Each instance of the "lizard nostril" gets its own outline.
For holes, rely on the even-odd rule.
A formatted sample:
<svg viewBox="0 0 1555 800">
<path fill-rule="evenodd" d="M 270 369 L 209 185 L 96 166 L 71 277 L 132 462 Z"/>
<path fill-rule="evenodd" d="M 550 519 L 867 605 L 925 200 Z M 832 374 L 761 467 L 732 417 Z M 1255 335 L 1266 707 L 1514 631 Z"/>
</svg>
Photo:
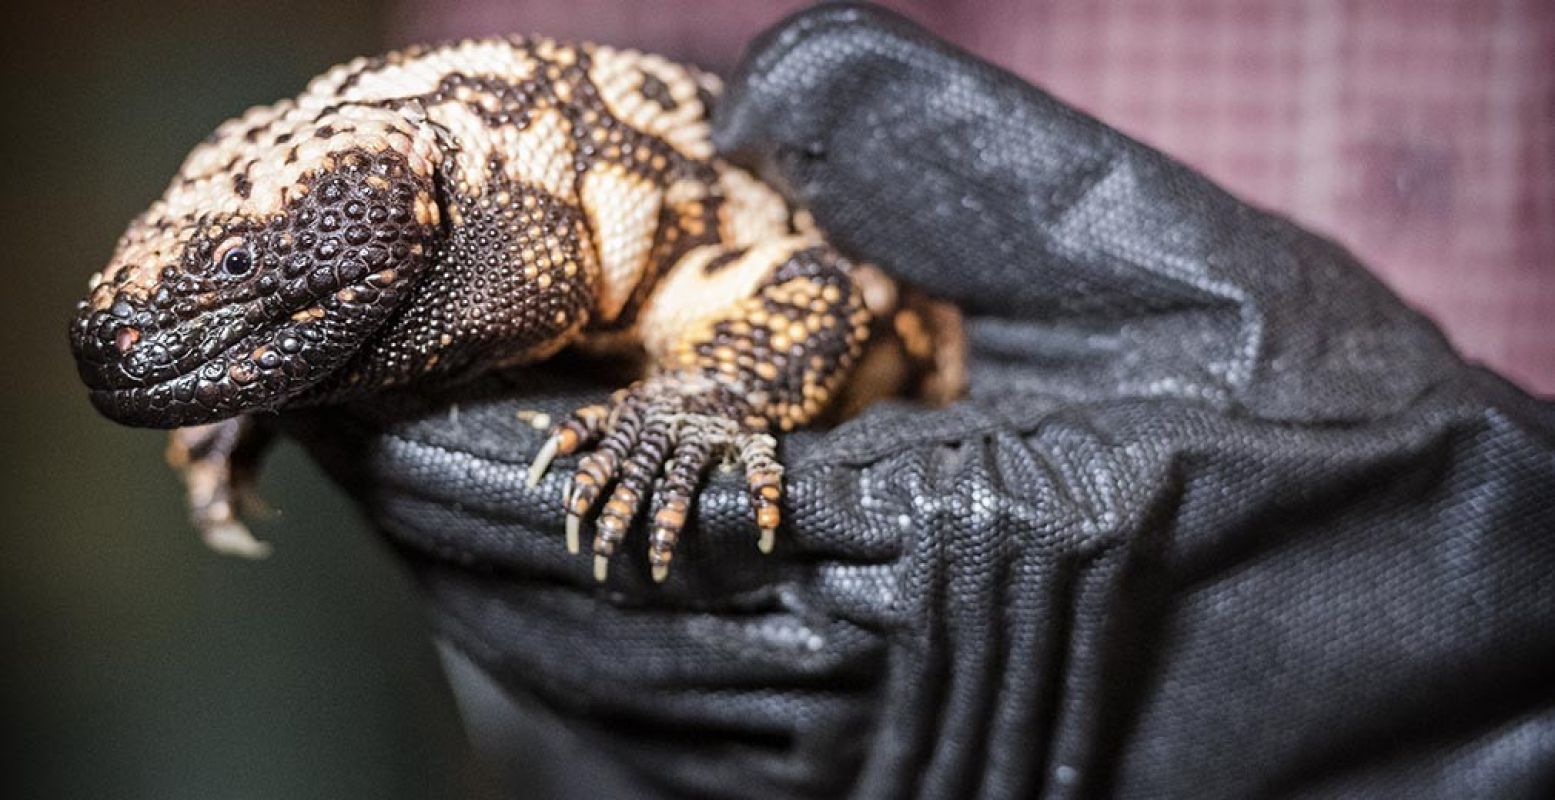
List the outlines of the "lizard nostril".
<svg viewBox="0 0 1555 800">
<path fill-rule="evenodd" d="M 122 354 L 128 352 L 139 340 L 141 335 L 139 329 L 127 326 L 119 329 L 115 337 L 115 348 Z"/>
</svg>

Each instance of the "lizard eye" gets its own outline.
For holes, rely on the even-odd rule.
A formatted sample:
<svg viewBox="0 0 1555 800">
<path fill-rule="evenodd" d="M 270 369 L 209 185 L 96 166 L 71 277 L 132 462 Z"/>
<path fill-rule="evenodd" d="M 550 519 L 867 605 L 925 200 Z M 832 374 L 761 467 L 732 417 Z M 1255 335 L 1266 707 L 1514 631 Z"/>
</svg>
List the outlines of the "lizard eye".
<svg viewBox="0 0 1555 800">
<path fill-rule="evenodd" d="M 234 237 L 223 242 L 213 254 L 213 258 L 218 264 L 223 273 L 234 276 L 242 276 L 247 274 L 253 269 L 253 256 L 241 239 Z"/>
</svg>

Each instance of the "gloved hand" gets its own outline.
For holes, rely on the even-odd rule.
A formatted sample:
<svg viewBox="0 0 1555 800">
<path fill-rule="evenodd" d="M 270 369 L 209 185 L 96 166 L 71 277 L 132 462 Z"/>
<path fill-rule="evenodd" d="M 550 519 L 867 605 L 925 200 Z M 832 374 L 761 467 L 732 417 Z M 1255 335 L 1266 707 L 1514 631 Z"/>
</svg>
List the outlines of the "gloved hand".
<svg viewBox="0 0 1555 800">
<path fill-rule="evenodd" d="M 1555 410 L 1460 361 L 1429 322 L 1407 309 L 1339 247 L 1234 199 L 1196 174 L 885 11 L 829 5 L 800 14 L 756 42 L 716 116 L 719 147 L 786 187 L 849 254 L 878 264 L 968 312 L 973 355 L 970 398 L 940 411 L 887 402 L 832 430 L 787 436 L 788 500 L 776 553 L 757 553 L 738 477 L 714 476 L 666 585 L 651 582 L 642 547 L 629 547 L 604 589 L 562 545 L 562 468 L 533 490 L 522 479 L 543 434 L 518 417 L 525 410 L 559 414 L 621 383 L 563 364 L 497 375 L 450 393 L 299 416 L 294 427 L 417 571 L 440 636 L 495 692 L 471 714 L 479 734 L 507 749 L 524 793 L 808 797 L 1242 796 L 1293 793 L 1378 796 L 1542 796 L 1555 785 Z"/>
</svg>

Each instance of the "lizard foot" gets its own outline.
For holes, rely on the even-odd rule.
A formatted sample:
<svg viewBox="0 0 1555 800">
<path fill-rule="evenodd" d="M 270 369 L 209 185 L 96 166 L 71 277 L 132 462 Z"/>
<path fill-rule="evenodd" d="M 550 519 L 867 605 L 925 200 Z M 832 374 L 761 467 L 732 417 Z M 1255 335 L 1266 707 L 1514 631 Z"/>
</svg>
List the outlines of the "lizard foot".
<svg viewBox="0 0 1555 800">
<path fill-rule="evenodd" d="M 537 482 L 552 458 L 593 446 L 580 462 L 566 494 L 566 541 L 569 552 L 579 553 L 581 525 L 610 491 L 599 511 L 592 548 L 596 580 L 606 580 L 609 561 L 645 504 L 651 507 L 649 558 L 654 581 L 666 580 L 675 546 L 685 526 L 703 474 L 715 459 L 732 458 L 743 465 L 759 535 L 758 546 L 763 553 L 772 551 L 779 520 L 783 469 L 776 456 L 776 439 L 748 423 L 751 419 L 716 382 L 702 377 L 670 373 L 649 378 L 613 395 L 606 404 L 583 407 L 557 427 L 531 466 L 530 482 Z"/>
<path fill-rule="evenodd" d="M 247 417 L 238 417 L 216 423 L 175 429 L 170 436 L 166 456 L 168 463 L 181 477 L 185 486 L 191 521 L 207 546 L 217 553 L 255 559 L 267 557 L 272 549 L 269 544 L 255 538 L 243 521 L 243 517 L 262 517 L 272 513 L 255 490 L 257 459 L 267 439 Z"/>
</svg>

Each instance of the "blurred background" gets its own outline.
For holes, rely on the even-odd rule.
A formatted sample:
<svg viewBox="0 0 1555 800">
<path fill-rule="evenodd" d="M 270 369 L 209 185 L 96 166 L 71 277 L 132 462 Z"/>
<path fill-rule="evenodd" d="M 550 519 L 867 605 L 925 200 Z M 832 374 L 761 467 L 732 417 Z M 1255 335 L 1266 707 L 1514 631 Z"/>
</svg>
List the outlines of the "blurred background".
<svg viewBox="0 0 1555 800">
<path fill-rule="evenodd" d="M 646 48 L 726 71 L 751 35 L 804 3 L 733 0 L 453 0 L 444 3 L 146 0 L 136 4 L 35 3 L 3 26 L 4 163 L 0 300 L 8 340 L 0 351 L 0 606 L 8 648 L 3 713 L 19 762 L 3 771 L 18 797 L 293 798 L 487 796 L 491 783 L 469 749 L 407 575 L 295 447 L 282 447 L 267 468 L 262 489 L 283 515 L 255 527 L 277 552 L 263 564 L 215 558 L 185 526 L 178 488 L 160 464 L 161 435 L 116 427 L 94 415 L 75 377 L 64 334 L 75 301 L 127 222 L 159 193 L 189 148 L 227 116 L 291 94 L 329 65 L 405 42 L 528 31 Z M 1245 198 L 1287 214 L 1345 243 L 1403 296 L 1438 320 L 1461 350 L 1543 396 L 1555 393 L 1555 3 L 1537 0 L 1095 2 L 1089 0 L 892 3 L 942 34 L 1209 174 Z"/>
</svg>

